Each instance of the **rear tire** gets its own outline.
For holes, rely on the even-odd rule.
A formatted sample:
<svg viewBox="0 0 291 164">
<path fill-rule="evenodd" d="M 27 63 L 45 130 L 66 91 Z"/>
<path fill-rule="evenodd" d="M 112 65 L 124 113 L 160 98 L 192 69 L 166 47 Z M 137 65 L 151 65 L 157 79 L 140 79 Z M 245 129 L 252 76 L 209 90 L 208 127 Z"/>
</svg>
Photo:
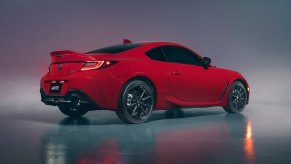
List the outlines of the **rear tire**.
<svg viewBox="0 0 291 164">
<path fill-rule="evenodd" d="M 239 113 L 243 111 L 247 103 L 248 96 L 247 93 L 246 89 L 243 83 L 239 81 L 235 81 L 231 86 L 231 87 L 228 94 L 228 105 L 225 107 L 223 107 L 226 112 L 231 113 Z"/>
<path fill-rule="evenodd" d="M 58 106 L 60 111 L 64 114 L 70 117 L 74 117 L 74 118 L 83 116 L 85 114 L 89 111 L 88 110 L 81 107 L 73 108 L 74 107 L 64 106 Z"/>
<path fill-rule="evenodd" d="M 117 116 L 123 121 L 127 123 L 135 124 L 142 123 L 146 122 L 149 118 L 153 109 L 154 109 L 155 105 L 155 96 L 153 90 L 153 89 L 150 85 L 143 81 L 139 80 L 133 80 L 135 81 L 130 81 L 122 90 L 120 96 L 118 104 L 118 108 L 116 112 Z"/>
</svg>

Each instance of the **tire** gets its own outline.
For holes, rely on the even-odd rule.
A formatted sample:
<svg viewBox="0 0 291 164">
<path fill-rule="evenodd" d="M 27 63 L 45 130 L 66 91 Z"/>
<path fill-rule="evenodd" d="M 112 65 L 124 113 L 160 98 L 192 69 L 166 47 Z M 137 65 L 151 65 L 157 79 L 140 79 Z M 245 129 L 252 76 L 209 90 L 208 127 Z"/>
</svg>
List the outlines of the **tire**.
<svg viewBox="0 0 291 164">
<path fill-rule="evenodd" d="M 135 124 L 142 123 L 146 122 L 149 118 L 155 106 L 155 101 L 156 101 L 153 89 L 150 85 L 143 81 L 139 80 L 133 80 L 135 81 L 131 81 L 125 85 L 121 92 L 116 113 L 120 120 L 121 120 L 127 123 Z"/>
<path fill-rule="evenodd" d="M 223 107 L 226 112 L 231 113 L 239 113 L 243 111 L 247 103 L 248 98 L 247 91 L 243 83 L 239 81 L 235 81 L 231 86 L 231 87 L 228 94 L 228 105 L 225 107 Z"/>
<path fill-rule="evenodd" d="M 58 106 L 60 111 L 64 114 L 70 117 L 74 117 L 75 118 L 80 117 L 87 113 L 89 111 L 86 109 L 81 107 L 73 108 L 75 107 L 63 106 Z"/>
</svg>

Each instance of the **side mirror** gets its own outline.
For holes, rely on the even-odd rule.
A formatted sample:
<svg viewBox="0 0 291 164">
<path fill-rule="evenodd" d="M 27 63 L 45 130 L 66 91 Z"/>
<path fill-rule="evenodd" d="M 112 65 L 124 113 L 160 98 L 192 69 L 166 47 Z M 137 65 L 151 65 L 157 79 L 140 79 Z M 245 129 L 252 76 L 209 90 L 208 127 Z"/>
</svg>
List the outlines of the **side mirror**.
<svg viewBox="0 0 291 164">
<path fill-rule="evenodd" d="M 211 59 L 208 57 L 203 57 L 203 65 L 205 69 L 207 69 L 211 63 Z"/>
</svg>

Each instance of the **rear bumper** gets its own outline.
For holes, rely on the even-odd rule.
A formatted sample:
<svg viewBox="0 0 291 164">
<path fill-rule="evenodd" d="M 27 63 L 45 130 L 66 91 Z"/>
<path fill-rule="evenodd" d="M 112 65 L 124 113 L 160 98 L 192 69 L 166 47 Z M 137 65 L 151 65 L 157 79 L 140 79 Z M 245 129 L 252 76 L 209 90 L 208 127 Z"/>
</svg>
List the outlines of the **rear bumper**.
<svg viewBox="0 0 291 164">
<path fill-rule="evenodd" d="M 79 105 L 89 110 L 96 110 L 101 108 L 94 102 L 94 101 L 90 99 L 90 97 L 80 90 L 70 90 L 64 95 L 55 95 L 45 94 L 45 92 L 43 88 L 41 88 L 40 91 L 41 96 L 41 100 L 44 104 L 54 106 L 64 106 L 62 105 L 69 106 L 76 106 L 76 103 L 80 103 Z"/>
<path fill-rule="evenodd" d="M 86 97 L 85 101 L 89 100 L 87 99 L 92 100 L 93 104 L 97 104 L 101 109 L 105 109 L 114 110 L 117 108 L 117 104 L 120 90 L 122 85 L 122 80 L 115 77 L 109 72 L 104 69 L 97 71 L 81 71 L 73 74 L 69 76 L 61 77 L 52 77 L 48 73 L 42 77 L 40 83 L 41 93 L 44 97 L 43 102 L 48 105 L 58 105 L 63 102 L 64 104 L 69 103 L 67 97 L 69 95 L 74 91 L 77 91 L 82 97 Z M 52 93 L 50 90 L 51 85 L 54 81 L 59 83 L 63 82 L 62 84 L 60 93 Z M 86 104 L 85 102 L 82 104 Z"/>
</svg>

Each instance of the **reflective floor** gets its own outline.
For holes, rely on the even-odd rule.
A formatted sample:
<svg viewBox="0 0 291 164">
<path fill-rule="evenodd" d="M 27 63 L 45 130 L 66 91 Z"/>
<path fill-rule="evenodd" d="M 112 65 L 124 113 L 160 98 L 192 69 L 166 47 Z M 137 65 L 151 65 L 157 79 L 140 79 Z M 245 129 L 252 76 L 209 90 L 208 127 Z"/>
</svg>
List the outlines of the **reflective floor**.
<svg viewBox="0 0 291 164">
<path fill-rule="evenodd" d="M 29 108 L 13 107 L 1 107 L 0 122 L 0 157 L 1 163 L 55 163 L 59 164 L 68 163 L 77 163 L 81 164 L 96 163 L 112 164 L 117 163 L 152 163 L 157 164 L 180 163 L 228 163 L 232 164 L 247 163 L 291 163 L 291 110 L 290 106 L 271 104 L 250 104 L 242 114 L 227 114 L 220 108 L 201 108 L 154 112 L 149 122 L 137 125 L 127 125 L 118 120 L 114 112 L 106 111 L 89 112 L 85 117 L 78 119 L 71 119 L 65 117 L 53 107 L 47 107 L 40 104 Z"/>
</svg>

